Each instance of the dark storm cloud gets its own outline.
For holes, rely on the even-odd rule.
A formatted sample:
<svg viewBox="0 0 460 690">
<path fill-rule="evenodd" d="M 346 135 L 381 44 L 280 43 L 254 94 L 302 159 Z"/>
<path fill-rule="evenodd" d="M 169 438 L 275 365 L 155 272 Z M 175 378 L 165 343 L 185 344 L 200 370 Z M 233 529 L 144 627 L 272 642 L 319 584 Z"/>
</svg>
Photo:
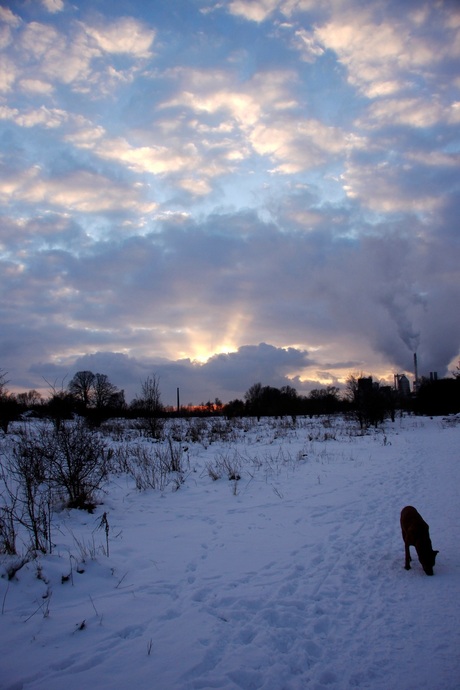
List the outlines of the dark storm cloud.
<svg viewBox="0 0 460 690">
<path fill-rule="evenodd" d="M 173 362 L 159 358 L 149 360 L 132 358 L 120 353 L 106 352 L 99 352 L 81 357 L 71 364 L 50 365 L 46 364 L 35 365 L 29 373 L 41 380 L 59 389 L 62 385 L 66 386 L 76 371 L 90 370 L 94 373 L 105 373 L 117 387 L 124 390 L 128 402 L 141 393 L 142 383 L 150 376 L 155 375 L 158 379 L 164 404 L 175 405 L 177 388 L 180 388 L 180 396 L 183 404 L 206 402 L 222 395 L 227 400 L 238 397 L 243 397 L 243 393 L 254 383 L 261 381 L 266 385 L 278 387 L 293 384 L 290 376 L 292 372 L 314 362 L 308 357 L 308 353 L 291 348 L 283 349 L 262 343 L 256 346 L 242 346 L 238 351 L 214 356 L 204 363 L 199 363 L 186 359 Z"/>
</svg>

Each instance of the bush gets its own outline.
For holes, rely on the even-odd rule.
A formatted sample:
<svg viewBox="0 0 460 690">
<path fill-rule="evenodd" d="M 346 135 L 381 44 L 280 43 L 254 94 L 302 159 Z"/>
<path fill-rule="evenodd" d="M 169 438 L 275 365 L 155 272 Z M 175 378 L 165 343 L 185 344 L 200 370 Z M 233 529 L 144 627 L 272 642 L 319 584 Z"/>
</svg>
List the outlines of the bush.
<svg viewBox="0 0 460 690">
<path fill-rule="evenodd" d="M 156 452 L 152 452 L 152 447 L 145 444 L 137 444 L 129 447 L 127 458 L 127 466 L 129 474 L 135 479 L 136 487 L 140 492 L 150 488 L 156 490 L 163 490 L 166 486 L 169 480 L 166 466 L 161 460 Z"/>
<path fill-rule="evenodd" d="M 0 532 L 3 552 L 12 554 L 17 552 L 15 542 L 18 531 L 22 527 L 29 536 L 31 550 L 45 552 L 52 548 L 50 531 L 52 500 L 52 492 L 49 480 L 48 463 L 45 449 L 34 435 L 23 429 L 19 431 L 18 437 L 15 441 L 11 450 L 2 461 L 1 468 L 2 495 L 3 503 L 0 513 Z"/>
<path fill-rule="evenodd" d="M 67 507 L 85 509 L 91 512 L 95 506 L 95 492 L 100 488 L 108 473 L 108 465 L 113 452 L 107 449 L 105 442 L 95 432 L 90 430 L 82 419 L 75 422 L 63 423 L 50 439 L 48 456 L 51 480 L 57 488 L 64 489 L 67 495 Z"/>
<path fill-rule="evenodd" d="M 19 533 L 28 535 L 30 542 L 29 547 L 32 551 L 51 552 L 53 546 L 51 536 L 51 515 L 57 501 L 63 499 L 68 507 L 86 509 L 91 513 L 95 506 L 96 494 L 107 474 L 109 461 L 112 453 L 98 436 L 87 428 L 82 420 L 74 422 L 61 422 L 58 429 L 52 425 L 26 426 L 19 429 L 15 438 L 3 452 L 0 467 L 0 551 L 9 554 L 16 554 L 16 540 Z"/>
<path fill-rule="evenodd" d="M 154 489 L 163 490 L 173 480 L 177 489 L 183 481 L 183 450 L 180 443 L 174 443 L 169 436 L 165 445 L 137 444 L 130 444 L 124 452 L 121 465 L 134 479 L 138 490 Z"/>
<path fill-rule="evenodd" d="M 215 458 L 214 462 L 207 462 L 206 467 L 208 474 L 214 481 L 226 475 L 229 480 L 236 481 L 240 480 L 242 468 L 242 461 L 240 456 L 236 450 L 231 457 L 229 453 L 218 453 Z"/>
</svg>

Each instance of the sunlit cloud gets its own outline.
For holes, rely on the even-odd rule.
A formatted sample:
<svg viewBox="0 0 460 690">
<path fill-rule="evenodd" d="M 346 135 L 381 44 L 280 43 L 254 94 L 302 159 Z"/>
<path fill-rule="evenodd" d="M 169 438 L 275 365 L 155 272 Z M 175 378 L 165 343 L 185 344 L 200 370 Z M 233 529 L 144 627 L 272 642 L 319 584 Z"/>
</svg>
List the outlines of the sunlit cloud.
<svg viewBox="0 0 460 690">
<path fill-rule="evenodd" d="M 0 56 L 0 92 L 6 92 L 10 91 L 15 81 L 16 77 L 16 69 L 14 63 L 4 56 Z"/>
<path fill-rule="evenodd" d="M 350 12 L 349 8 L 341 16 L 318 27 L 315 32 L 317 37 L 327 48 L 335 51 L 341 61 L 347 68 L 350 82 L 370 97 L 395 93 L 413 87 L 425 69 L 426 80 L 431 81 L 439 63 L 453 52 L 458 55 L 458 27 L 452 20 L 452 13 L 448 10 L 440 13 L 433 7 L 418 8 L 421 11 L 410 12 L 402 19 L 392 17 L 391 21 L 380 20 L 375 12 L 374 5 L 370 5 L 363 10 Z M 441 29 L 428 36 L 423 28 L 431 21 Z"/>
<path fill-rule="evenodd" d="M 88 93 L 100 98 L 103 93 L 109 93 L 110 86 L 132 80 L 132 68 L 125 64 L 120 70 L 113 65 L 104 64 L 104 57 L 118 54 L 127 56 L 133 61 L 145 60 L 151 57 L 151 48 L 155 35 L 155 31 L 147 28 L 135 19 L 128 17 L 119 19 L 107 25 L 99 27 L 81 22 L 74 22 L 67 35 L 60 30 L 42 22 L 33 21 L 23 26 L 13 20 L 14 15 L 8 17 L 10 26 L 19 30 L 16 40 L 18 58 L 16 76 L 22 75 L 21 83 L 32 84 L 49 84 L 48 91 L 56 84 L 61 83 L 69 85 L 77 92 Z M 10 83 L 14 83 L 14 77 L 10 76 Z"/>
<path fill-rule="evenodd" d="M 186 191 L 194 195 L 199 196 L 205 196 L 210 193 L 211 187 L 207 181 L 202 179 L 186 178 L 180 179 L 179 186 L 181 187 Z"/>
<path fill-rule="evenodd" d="M 99 55 L 98 51 L 91 47 L 85 37 L 81 32 L 73 36 L 66 37 L 53 27 L 37 22 L 33 22 L 26 26 L 19 39 L 19 44 L 23 57 L 23 73 L 30 78 L 41 79 L 45 81 L 67 84 L 81 83 L 90 78 L 91 72 L 91 60 Z"/>
<path fill-rule="evenodd" d="M 48 83 L 38 79 L 20 79 L 18 85 L 23 91 L 28 92 L 34 94 L 39 94 L 50 95 L 53 91 L 53 86 Z"/>
<path fill-rule="evenodd" d="M 64 0 L 41 0 L 44 6 L 50 13 L 54 13 L 62 11 L 64 8 Z"/>
<path fill-rule="evenodd" d="M 47 128 L 53 128 L 60 127 L 68 118 L 67 112 L 57 109 L 49 109 L 43 106 L 35 110 L 30 110 L 21 113 L 19 110 L 10 108 L 6 106 L 0 106 L 0 119 L 10 120 L 21 127 L 28 127 L 43 126 Z"/>
<path fill-rule="evenodd" d="M 445 105 L 436 100 L 428 102 L 420 98 L 405 98 L 395 99 L 391 98 L 373 103 L 368 110 L 366 120 L 361 123 L 365 126 L 367 124 L 381 126 L 392 124 L 404 125 L 417 128 L 424 128 L 431 127 L 439 123 L 454 124 L 460 123 L 460 108 L 458 102 L 450 103 Z"/>
<path fill-rule="evenodd" d="M 132 2 L 121 9 L 114 3 L 43 1 L 0 8 L 0 201 L 2 208 L 0 243 L 0 365 L 17 386 L 38 387 L 45 377 L 65 377 L 80 367 L 105 373 L 132 395 L 142 378 L 156 370 L 173 397 L 179 384 L 188 400 L 241 397 L 251 384 L 292 385 L 303 392 L 329 384 L 342 386 L 351 368 L 391 381 L 393 371 L 410 372 L 415 348 L 423 371 L 448 372 L 460 353 L 460 324 L 454 318 L 460 298 L 458 239 L 460 80 L 460 12 L 454 3 L 356 2 L 352 0 L 240 0 L 192 3 L 180 4 Z"/>
<path fill-rule="evenodd" d="M 7 25 L 14 27 L 18 27 L 21 23 L 20 17 L 13 13 L 11 9 L 8 8 L 1 5 L 0 10 L 0 21 L 4 22 Z"/>
<path fill-rule="evenodd" d="M 270 155 L 273 160 L 279 163 L 275 169 L 279 172 L 293 174 L 314 166 L 318 165 L 326 160 L 328 155 L 343 154 L 354 148 L 362 148 L 365 144 L 364 138 L 349 134 L 335 127 L 329 127 L 318 121 L 308 120 L 300 124 L 294 120 L 286 120 L 267 126 L 260 125 L 254 128 L 250 138 L 255 150 L 262 155 Z"/>
<path fill-rule="evenodd" d="M 168 147 L 162 146 L 149 147 L 145 146 L 137 147 L 130 144 L 124 139 L 105 139 L 98 142 L 95 151 L 101 158 L 118 161 L 125 164 L 131 169 L 137 172 L 149 172 L 155 174 L 163 174 L 167 172 L 174 172 L 191 169 L 197 162 L 196 150 L 193 144 L 185 144 L 182 151 L 175 151 Z"/>
<path fill-rule="evenodd" d="M 276 8 L 279 4 L 279 0 L 231 0 L 228 5 L 228 9 L 232 14 L 243 17 L 248 20 L 258 22 L 264 21 Z"/>
<path fill-rule="evenodd" d="M 110 24 L 97 27 L 93 26 L 85 26 L 85 31 L 96 43 L 102 51 L 109 53 L 126 53 L 138 58 L 148 58 L 152 55 L 150 49 L 154 40 L 155 35 L 155 31 L 150 29 L 146 29 L 141 23 L 129 17 L 124 17 Z"/>
<path fill-rule="evenodd" d="M 50 206 L 55 206 L 84 213 L 95 213 L 118 210 L 137 211 L 141 213 L 150 213 L 156 208 L 156 204 L 142 201 L 136 189 L 127 188 L 102 176 L 82 171 L 73 173 L 57 178 L 48 178 L 43 176 L 39 167 L 36 166 L 25 171 L 22 175 L 10 176 L 0 181 L 0 196 L 6 202 L 10 200 L 17 202 L 21 201 L 30 204 L 38 204 L 43 207 Z"/>
</svg>

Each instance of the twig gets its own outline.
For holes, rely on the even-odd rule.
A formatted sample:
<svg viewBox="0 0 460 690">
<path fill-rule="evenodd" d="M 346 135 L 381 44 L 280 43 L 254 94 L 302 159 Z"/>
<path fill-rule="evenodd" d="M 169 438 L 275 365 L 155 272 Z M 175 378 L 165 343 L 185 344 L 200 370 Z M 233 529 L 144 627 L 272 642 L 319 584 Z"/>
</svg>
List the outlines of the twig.
<svg viewBox="0 0 460 690">
<path fill-rule="evenodd" d="M 127 575 L 128 574 L 128 570 L 121 578 L 118 582 L 116 586 L 115 585 L 115 589 L 118 589 L 121 584 Z"/>
<path fill-rule="evenodd" d="M 92 597 L 90 593 L 89 596 L 89 597 L 93 608 L 95 612 L 97 617 L 99 618 L 99 614 L 96 608 Z"/>
<path fill-rule="evenodd" d="M 43 601 L 39 606 L 29 617 L 24 620 L 24 623 L 26 623 L 35 615 L 42 609 L 46 606 L 46 609 L 44 613 L 44 617 L 48 617 L 49 613 L 49 602 L 50 604 L 49 597 Z"/>
<path fill-rule="evenodd" d="M 108 521 L 107 512 L 104 512 L 102 516 L 99 524 L 97 529 L 101 529 L 104 528 L 106 536 L 106 554 L 108 558 L 109 556 L 109 535 L 110 527 Z"/>
<path fill-rule="evenodd" d="M 8 580 L 7 585 L 3 599 L 2 604 L 2 612 L 1 610 L 2 615 L 4 615 L 5 609 L 6 596 L 7 596 L 9 589 L 9 582 Z"/>
</svg>

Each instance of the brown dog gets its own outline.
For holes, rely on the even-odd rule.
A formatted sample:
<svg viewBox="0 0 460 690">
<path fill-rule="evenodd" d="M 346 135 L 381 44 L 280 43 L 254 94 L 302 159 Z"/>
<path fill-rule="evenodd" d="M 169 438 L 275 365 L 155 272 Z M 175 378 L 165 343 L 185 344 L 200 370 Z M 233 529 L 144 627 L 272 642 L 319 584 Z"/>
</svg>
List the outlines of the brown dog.
<svg viewBox="0 0 460 690">
<path fill-rule="evenodd" d="M 429 533 L 429 527 L 418 512 L 413 506 L 406 506 L 401 512 L 400 522 L 405 548 L 405 569 L 409 571 L 411 558 L 409 547 L 414 545 L 421 564 L 425 573 L 431 577 L 433 574 L 433 567 L 435 564 L 436 556 L 439 552 L 432 549 L 432 545 Z"/>
</svg>

